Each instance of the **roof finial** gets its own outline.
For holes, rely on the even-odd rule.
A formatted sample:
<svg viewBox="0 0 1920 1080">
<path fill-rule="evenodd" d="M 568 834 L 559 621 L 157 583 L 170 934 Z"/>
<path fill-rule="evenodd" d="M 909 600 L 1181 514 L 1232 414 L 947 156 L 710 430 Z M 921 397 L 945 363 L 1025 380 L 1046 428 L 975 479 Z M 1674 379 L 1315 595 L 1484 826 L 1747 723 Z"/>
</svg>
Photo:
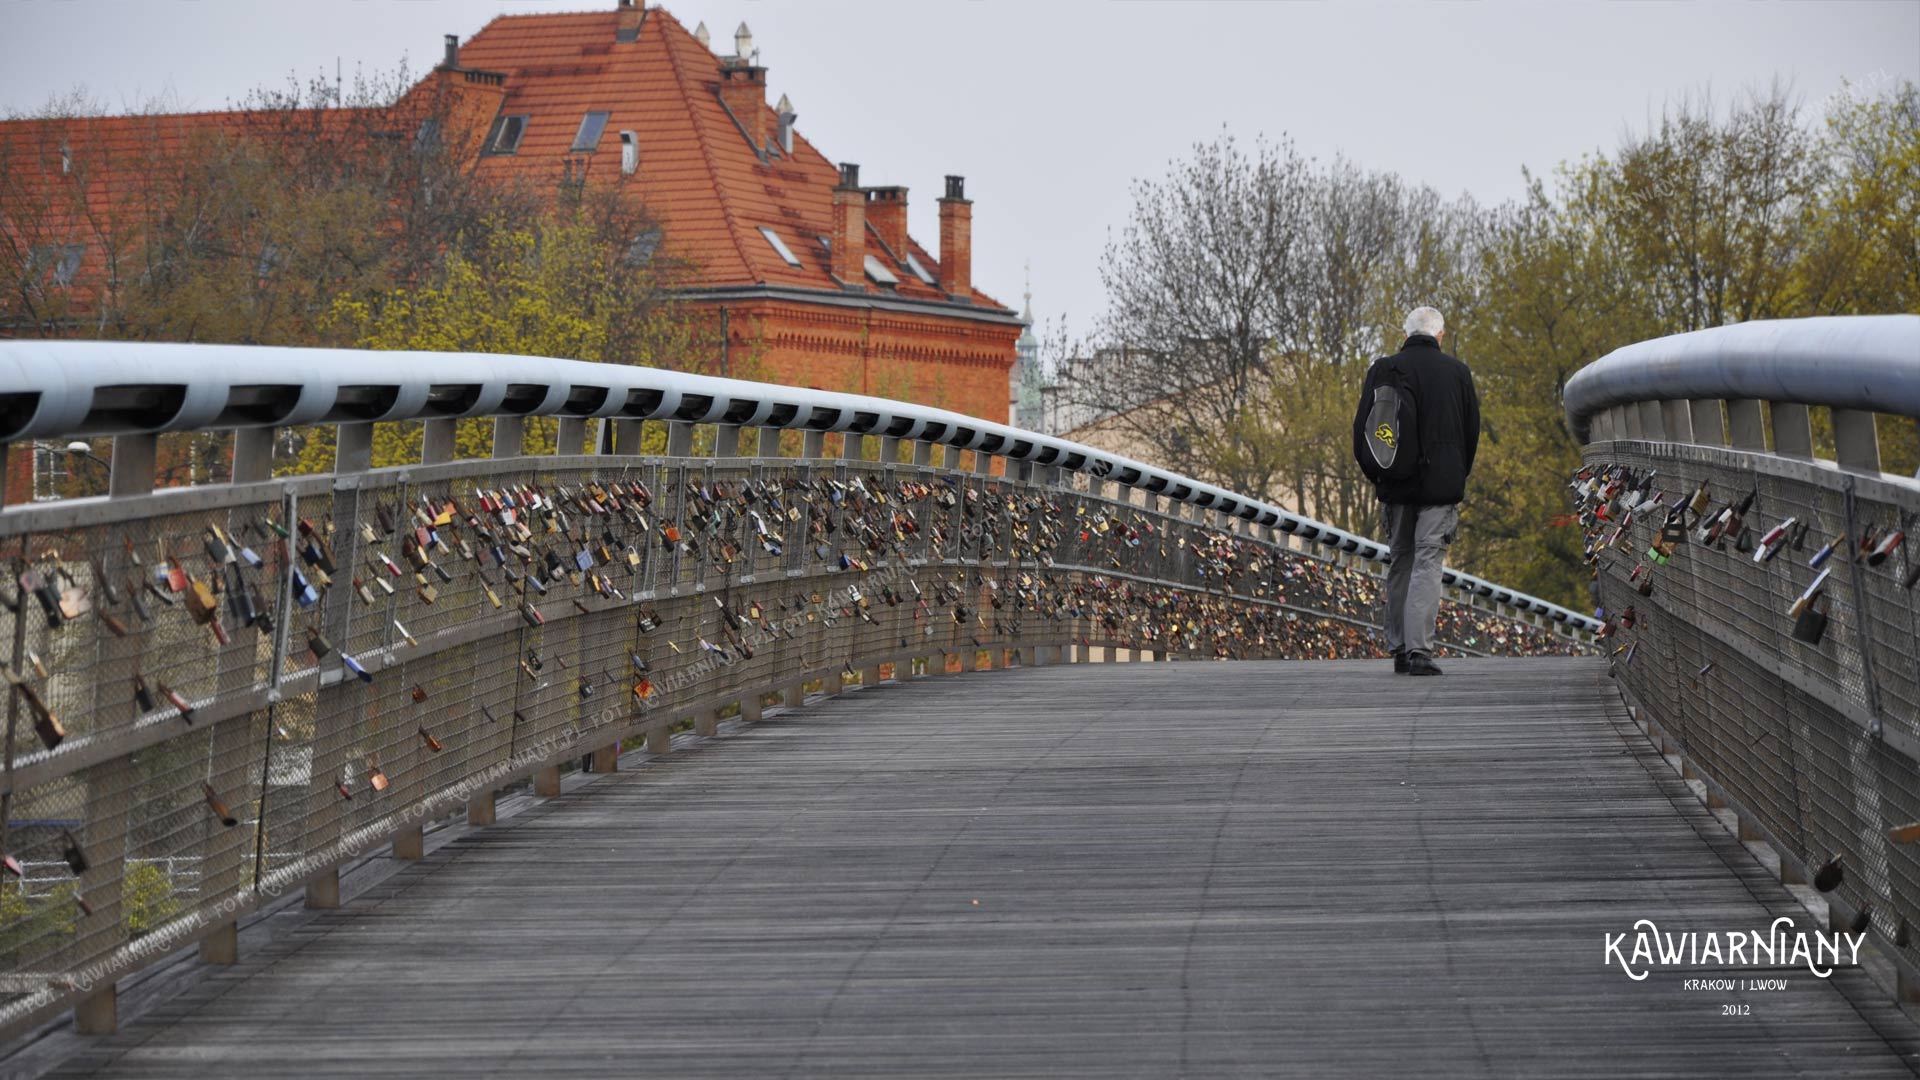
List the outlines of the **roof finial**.
<svg viewBox="0 0 1920 1080">
<path fill-rule="evenodd" d="M 1031 325 L 1033 321 L 1031 310 L 1031 259 L 1025 261 L 1025 288 L 1023 296 L 1024 300 L 1022 318 L 1027 324 Z"/>
<path fill-rule="evenodd" d="M 703 46 L 710 46 L 711 36 L 709 31 L 704 21 L 700 21 L 692 34 Z"/>
</svg>

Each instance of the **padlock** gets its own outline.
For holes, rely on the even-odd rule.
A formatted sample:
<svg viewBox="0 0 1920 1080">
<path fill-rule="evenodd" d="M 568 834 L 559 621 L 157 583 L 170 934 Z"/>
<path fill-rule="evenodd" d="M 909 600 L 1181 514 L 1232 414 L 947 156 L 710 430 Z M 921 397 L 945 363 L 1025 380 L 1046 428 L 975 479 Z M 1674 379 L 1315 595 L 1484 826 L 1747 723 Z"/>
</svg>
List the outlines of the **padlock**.
<svg viewBox="0 0 1920 1080">
<path fill-rule="evenodd" d="M 217 602 L 210 583 L 198 580 L 191 580 L 184 596 L 186 609 L 195 622 L 200 625 L 206 625 L 212 622 L 217 613 Z"/>
<path fill-rule="evenodd" d="M 1665 547 L 1669 554 L 1685 542 L 1685 530 L 1681 520 L 1681 514 L 1677 511 L 1669 514 L 1661 529 L 1660 536 L 1660 541 Z"/>
<path fill-rule="evenodd" d="M 89 867 L 89 861 L 79 843 L 70 830 L 63 830 L 64 846 L 62 852 L 62 858 L 76 876 L 84 874 Z"/>
<path fill-rule="evenodd" d="M 1822 640 L 1829 624 L 1826 595 L 1821 593 L 1798 613 L 1792 632 L 1792 637 L 1796 640 L 1807 644 L 1816 645 Z"/>
<path fill-rule="evenodd" d="M 51 751 L 57 748 L 67 735 L 64 726 L 32 687 L 24 682 L 18 681 L 10 673 L 9 680 L 15 682 L 15 688 L 26 701 L 35 718 L 35 732 L 47 750 Z"/>
<path fill-rule="evenodd" d="M 1807 564 L 1809 568 L 1818 569 L 1822 567 L 1839 547 L 1845 544 L 1847 538 L 1843 534 L 1829 541 L 1819 549 L 1809 560 Z"/>
<path fill-rule="evenodd" d="M 205 801 L 216 818 L 221 821 L 222 825 L 229 828 L 237 826 L 238 820 L 222 800 L 211 784 L 203 782 L 203 794 Z"/>
<path fill-rule="evenodd" d="M 1697 516 L 1703 514 L 1709 503 L 1710 497 L 1710 482 L 1703 480 L 1689 501 L 1688 509 Z"/>
<path fill-rule="evenodd" d="M 254 625 L 259 613 L 237 562 L 230 565 L 228 569 L 229 582 L 226 591 L 230 611 L 239 626 L 246 627 Z"/>
<path fill-rule="evenodd" d="M 1824 592 L 1824 586 L 1831 573 L 1831 569 L 1824 569 L 1814 579 L 1808 587 L 1797 599 L 1788 611 L 1789 616 L 1796 618 Z"/>
<path fill-rule="evenodd" d="M 309 538 L 301 553 L 302 559 L 320 573 L 329 576 L 336 572 L 336 567 L 332 559 L 329 547 L 324 537 L 317 534 Z"/>
<path fill-rule="evenodd" d="M 297 604 L 301 607 L 309 607 L 318 602 L 319 595 L 316 589 L 310 584 L 302 573 L 296 569 L 291 571 L 293 594 Z"/>
<path fill-rule="evenodd" d="M 1778 551 L 1792 539 L 1798 526 L 1797 518 L 1788 518 L 1772 528 L 1761 536 L 1752 557 L 1754 562 L 1770 561 Z"/>
<path fill-rule="evenodd" d="M 369 684 L 373 683 L 373 674 L 350 655 L 345 653 L 340 653 L 341 665 L 363 682 Z"/>
<path fill-rule="evenodd" d="M 193 719 L 194 710 L 190 702 L 182 695 L 163 682 L 159 682 L 157 686 L 160 693 L 177 711 L 182 719 L 191 724 Z"/>
<path fill-rule="evenodd" d="M 1870 566 L 1879 566 L 1896 550 L 1900 547 L 1904 539 L 1904 531 L 1897 529 L 1891 529 L 1865 554 L 1865 561 Z"/>
</svg>

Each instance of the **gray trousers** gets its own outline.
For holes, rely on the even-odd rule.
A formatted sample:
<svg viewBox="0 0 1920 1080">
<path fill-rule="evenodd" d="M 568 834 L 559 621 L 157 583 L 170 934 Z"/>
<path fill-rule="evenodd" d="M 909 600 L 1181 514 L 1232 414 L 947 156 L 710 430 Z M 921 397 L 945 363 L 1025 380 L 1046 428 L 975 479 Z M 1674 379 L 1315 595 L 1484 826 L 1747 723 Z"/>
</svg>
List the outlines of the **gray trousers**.
<svg viewBox="0 0 1920 1080">
<path fill-rule="evenodd" d="M 1391 554 L 1387 577 L 1385 629 L 1389 651 L 1431 654 L 1442 587 L 1441 577 L 1446 551 L 1458 532 L 1458 505 L 1436 506 L 1382 504 L 1383 524 Z"/>
</svg>

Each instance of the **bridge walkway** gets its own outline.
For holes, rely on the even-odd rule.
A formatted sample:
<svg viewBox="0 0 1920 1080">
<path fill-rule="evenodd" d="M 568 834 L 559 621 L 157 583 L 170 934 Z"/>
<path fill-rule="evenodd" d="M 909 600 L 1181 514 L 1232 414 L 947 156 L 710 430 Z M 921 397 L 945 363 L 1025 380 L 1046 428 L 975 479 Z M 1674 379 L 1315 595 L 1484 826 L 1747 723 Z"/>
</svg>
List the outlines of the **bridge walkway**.
<svg viewBox="0 0 1920 1080">
<path fill-rule="evenodd" d="M 465 831 L 331 911 L 286 916 L 232 968 L 206 968 L 111 1037 L 79 1042 L 53 1076 L 403 1076 L 462 1074 L 724 1076 L 1909 1076 L 1920 1057 L 1913 1024 L 1856 968 L 1824 980 L 1786 969 L 1784 992 L 1687 991 L 1682 979 L 1721 971 L 1658 972 L 1638 983 L 1603 960 L 1603 937 L 1649 918 L 1665 930 L 1762 929 L 1778 914 L 1814 921 L 1692 796 L 1629 721 L 1599 659 L 1453 660 L 1444 679 L 1393 678 L 1382 662 L 1184 663 L 1061 666 L 886 684 L 676 745 L 485 828 Z"/>
</svg>

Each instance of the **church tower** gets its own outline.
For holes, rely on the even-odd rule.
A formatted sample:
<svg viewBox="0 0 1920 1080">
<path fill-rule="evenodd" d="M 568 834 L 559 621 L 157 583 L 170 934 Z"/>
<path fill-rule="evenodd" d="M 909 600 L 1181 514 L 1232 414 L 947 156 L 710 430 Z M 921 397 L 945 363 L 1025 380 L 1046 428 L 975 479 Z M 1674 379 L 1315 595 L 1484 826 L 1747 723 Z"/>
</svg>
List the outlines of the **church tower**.
<svg viewBox="0 0 1920 1080">
<path fill-rule="evenodd" d="M 1039 340 L 1033 329 L 1034 319 L 1031 308 L 1031 288 L 1029 271 L 1021 319 L 1024 329 L 1016 344 L 1016 358 L 1010 373 L 1009 422 L 1014 426 L 1039 431 L 1043 425 L 1041 392 L 1044 381 L 1039 354 Z"/>
</svg>

